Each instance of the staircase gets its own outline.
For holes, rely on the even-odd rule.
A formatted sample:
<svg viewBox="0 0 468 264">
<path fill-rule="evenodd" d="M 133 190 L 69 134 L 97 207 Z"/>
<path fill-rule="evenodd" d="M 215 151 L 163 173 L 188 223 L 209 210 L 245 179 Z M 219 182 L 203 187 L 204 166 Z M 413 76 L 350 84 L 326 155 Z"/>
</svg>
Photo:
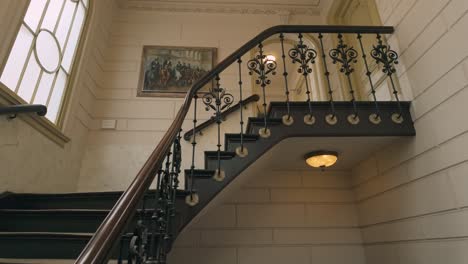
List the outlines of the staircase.
<svg viewBox="0 0 468 264">
<path fill-rule="evenodd" d="M 352 100 L 338 102 L 333 100 L 323 43 L 319 52 L 313 51 L 302 42 L 302 33 L 318 33 L 320 41 L 323 33 L 338 33 L 339 45 L 328 53 L 333 62 L 340 64 L 345 78 L 349 78 L 353 71 L 350 65 L 356 62 L 357 54 L 355 50 L 343 44 L 341 33 L 356 34 L 360 41 L 360 34 L 377 34 L 377 43 L 371 55 L 379 63 L 383 64 L 383 71 L 392 80 L 397 56 L 392 55 L 390 49 L 382 43 L 380 34 L 393 32 L 393 28 L 383 27 L 286 26 L 278 26 L 266 30 L 221 62 L 209 73 L 193 86 L 170 128 L 127 190 L 123 192 L 56 194 L 6 194 L 0 200 L 0 262 L 29 259 L 77 259 L 75 263 L 106 263 L 110 259 L 128 263 L 165 263 L 166 257 L 179 233 L 228 185 L 248 167 L 279 142 L 289 137 L 414 136 L 415 132 L 410 113 L 410 102 L 400 102 L 397 90 L 393 86 L 395 101 L 377 101 L 372 78 L 368 75 L 374 101 L 355 101 L 353 87 L 349 87 Z M 286 67 L 283 73 L 285 80 L 285 101 L 266 103 L 266 88 L 270 84 L 267 74 L 275 74 L 276 62 L 267 61 L 263 53 L 261 41 L 278 33 L 282 44 L 286 33 L 299 34 L 299 41 L 292 52 L 287 53 L 291 59 L 296 59 L 300 72 L 307 79 L 313 55 L 322 54 L 325 70 L 324 75 L 328 81 L 329 101 L 311 101 L 308 85 L 306 102 L 293 102 L 289 100 Z M 260 54 L 246 63 L 251 75 L 257 78 L 256 84 L 263 88 L 262 101 L 265 115 L 258 117 L 248 117 L 244 129 L 241 65 L 241 57 L 256 46 Z M 233 102 L 233 96 L 220 86 L 220 73 L 235 62 L 239 67 L 239 100 L 240 128 L 237 133 L 220 134 L 222 110 L 228 109 Z M 195 150 L 197 146 L 197 104 L 201 100 L 207 109 L 213 111 L 218 129 L 218 143 L 215 149 L 204 150 L 204 168 L 195 167 Z M 186 118 L 193 100 L 193 128 L 191 136 L 183 137 L 193 144 L 191 149 L 181 150 L 182 124 Z M 191 168 L 181 168 L 182 151 L 192 152 Z M 196 92 L 214 79 L 216 85 L 200 99 Z M 179 186 L 179 175 L 185 175 L 185 186 Z M 369 74 L 366 56 L 362 57 Z M 287 58 L 283 49 L 282 61 Z"/>
<path fill-rule="evenodd" d="M 76 259 L 123 192 L 102 192 L 98 193 L 49 194 L 8 194 L 0 200 L 0 259 Z M 264 139 L 257 134 L 264 124 L 264 118 L 249 118 L 245 134 L 243 136 L 244 146 L 250 154 L 243 158 L 236 155 L 235 151 L 240 145 L 240 134 L 225 134 L 225 148 L 221 153 L 222 164 L 226 177 L 221 183 L 212 179 L 217 167 L 218 151 L 205 151 L 205 168 L 194 170 L 194 190 L 198 193 L 199 201 L 197 205 L 191 207 L 185 203 L 189 191 L 177 190 L 175 221 L 178 225 L 175 236 L 221 191 L 239 174 L 271 148 L 282 140 L 289 137 L 321 136 L 325 135 L 344 136 L 414 136 L 415 132 L 411 122 L 396 124 L 389 118 L 383 118 L 384 122 L 378 128 L 369 122 L 353 125 L 343 122 L 341 127 L 330 126 L 324 122 L 319 122 L 313 127 L 306 125 L 302 122 L 296 122 L 290 126 L 285 126 L 280 118 L 286 111 L 285 103 L 274 103 L 270 104 L 267 119 L 271 132 L 271 137 Z M 141 202 L 126 231 L 121 243 L 117 243 L 112 252 L 111 259 L 128 258 L 128 244 L 138 220 L 150 221 L 155 207 L 155 191 L 148 191 L 145 196 L 145 210 Z M 292 117 L 298 121 L 308 109 L 305 103 L 292 103 Z M 351 102 L 343 102 L 337 105 L 337 115 L 339 119 L 347 116 L 352 108 Z M 324 120 L 328 109 L 327 104 L 314 103 L 317 120 Z M 394 102 L 381 103 L 381 111 L 389 116 L 396 106 Z M 359 106 L 363 115 L 372 113 L 372 104 L 362 102 Z M 410 120 L 409 108 L 410 104 L 404 102 L 404 119 Z M 186 184 L 190 183 L 191 169 L 185 170 Z"/>
<path fill-rule="evenodd" d="M 46 194 L 21 194 L 7 193 L 0 201 L 0 259 L 50 259 L 76 259 L 123 192 L 101 192 L 96 193 Z M 147 209 L 143 212 L 141 204 L 137 213 L 132 220 L 123 238 L 123 243 L 128 245 L 129 239 L 132 235 L 133 229 L 138 219 L 149 220 L 153 210 Z M 155 192 L 151 191 L 146 194 L 148 205 L 154 205 Z M 187 192 L 180 190 L 177 195 L 181 202 L 185 199 Z M 119 252 L 116 248 L 112 254 L 112 258 L 118 258 Z M 122 247 L 122 256 L 126 256 L 128 247 Z"/>
</svg>

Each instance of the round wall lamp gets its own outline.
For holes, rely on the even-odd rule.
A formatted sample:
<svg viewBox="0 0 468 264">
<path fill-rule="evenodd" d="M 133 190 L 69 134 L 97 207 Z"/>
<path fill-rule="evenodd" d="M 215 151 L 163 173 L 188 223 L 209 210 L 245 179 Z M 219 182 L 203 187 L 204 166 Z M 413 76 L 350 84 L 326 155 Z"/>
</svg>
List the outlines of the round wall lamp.
<svg viewBox="0 0 468 264">
<path fill-rule="evenodd" d="M 329 167 L 333 165 L 337 162 L 338 157 L 338 153 L 334 151 L 318 150 L 320 151 L 315 151 L 308 153 L 304 156 L 306 163 L 310 166 L 316 168 L 320 168 L 325 169 L 323 168 Z"/>
</svg>

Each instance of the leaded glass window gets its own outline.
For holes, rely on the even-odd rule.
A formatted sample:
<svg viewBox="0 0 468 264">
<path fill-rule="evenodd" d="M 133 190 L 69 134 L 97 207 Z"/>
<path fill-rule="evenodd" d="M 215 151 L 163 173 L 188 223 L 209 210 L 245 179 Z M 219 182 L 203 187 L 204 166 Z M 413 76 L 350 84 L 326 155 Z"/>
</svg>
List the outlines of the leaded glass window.
<svg viewBox="0 0 468 264">
<path fill-rule="evenodd" d="M 26 12 L 15 41 L 1 75 L 0 80 L 3 84 L 28 103 L 43 104 L 49 108 L 46 118 L 56 124 L 72 68 L 80 37 L 88 12 L 89 0 L 31 0 Z"/>
</svg>

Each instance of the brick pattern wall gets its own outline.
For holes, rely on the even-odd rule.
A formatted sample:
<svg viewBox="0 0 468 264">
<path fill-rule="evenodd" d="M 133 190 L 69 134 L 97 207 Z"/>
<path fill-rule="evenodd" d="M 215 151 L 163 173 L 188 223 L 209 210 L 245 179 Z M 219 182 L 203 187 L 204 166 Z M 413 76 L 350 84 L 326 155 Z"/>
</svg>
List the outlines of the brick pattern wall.
<svg viewBox="0 0 468 264">
<path fill-rule="evenodd" d="M 267 171 L 261 175 L 252 175 L 248 182 L 223 204 L 212 209 L 177 239 L 175 248 L 170 255 L 170 263 L 177 264 L 181 263 L 205 264 L 230 263 L 234 264 L 281 263 L 309 264 L 313 263 L 340 264 L 344 263 L 357 264 L 365 264 L 361 235 L 358 225 L 357 215 L 349 172 L 341 171 L 331 172 L 291 171 Z"/>
<path fill-rule="evenodd" d="M 399 49 L 401 63 L 399 77 L 414 98 L 413 113 L 417 136 L 402 143 L 384 149 L 361 163 L 353 171 L 359 218 L 366 250 L 367 264 L 399 263 L 404 264 L 437 264 L 444 263 L 457 264 L 465 263 L 468 258 L 468 188 L 468 124 L 464 115 L 468 110 L 467 102 L 468 98 L 468 38 L 466 32 L 468 25 L 468 2 L 464 0 L 378 0 L 377 4 L 384 24 L 396 27 L 396 32 L 389 41 L 393 47 Z"/>
</svg>

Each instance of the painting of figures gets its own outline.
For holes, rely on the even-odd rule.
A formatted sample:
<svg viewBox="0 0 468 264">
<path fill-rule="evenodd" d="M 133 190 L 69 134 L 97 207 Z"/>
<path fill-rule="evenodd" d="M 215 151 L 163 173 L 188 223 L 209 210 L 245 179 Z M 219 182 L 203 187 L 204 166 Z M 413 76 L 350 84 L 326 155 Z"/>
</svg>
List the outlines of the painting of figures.
<svg viewBox="0 0 468 264">
<path fill-rule="evenodd" d="M 213 68 L 216 58 L 216 48 L 177 47 L 147 46 L 143 47 L 142 65 L 138 90 L 138 96 L 183 97 L 192 86 L 197 81 Z"/>
</svg>

